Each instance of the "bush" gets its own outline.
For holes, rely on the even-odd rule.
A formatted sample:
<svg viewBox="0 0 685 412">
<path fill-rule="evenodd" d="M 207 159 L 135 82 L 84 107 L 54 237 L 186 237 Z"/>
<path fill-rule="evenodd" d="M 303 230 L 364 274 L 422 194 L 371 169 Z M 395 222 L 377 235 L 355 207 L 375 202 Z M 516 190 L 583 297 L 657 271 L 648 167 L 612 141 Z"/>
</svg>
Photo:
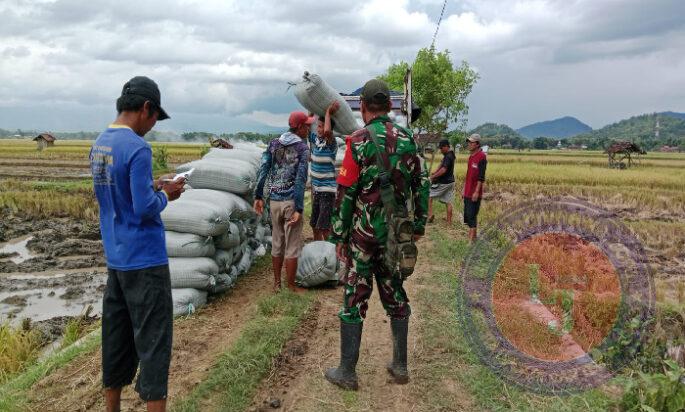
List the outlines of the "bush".
<svg viewBox="0 0 685 412">
<path fill-rule="evenodd" d="M 685 377 L 685 369 L 681 367 L 672 361 L 665 361 L 665 372 L 656 374 L 648 374 L 640 372 L 638 379 L 631 380 L 627 386 L 622 401 L 622 410 L 629 411 L 681 411 L 685 410 L 685 385 L 682 381 Z"/>
<path fill-rule="evenodd" d="M 169 156 L 167 148 L 165 145 L 153 146 L 153 172 L 167 171 L 168 167 L 168 160 Z"/>
<path fill-rule="evenodd" d="M 24 328 L 14 328 L 5 323 L 0 326 L 0 383 L 6 381 L 8 377 L 16 373 L 23 371 L 25 367 L 37 359 L 43 343 L 42 335 L 38 331 L 31 329 L 28 325 Z"/>
</svg>

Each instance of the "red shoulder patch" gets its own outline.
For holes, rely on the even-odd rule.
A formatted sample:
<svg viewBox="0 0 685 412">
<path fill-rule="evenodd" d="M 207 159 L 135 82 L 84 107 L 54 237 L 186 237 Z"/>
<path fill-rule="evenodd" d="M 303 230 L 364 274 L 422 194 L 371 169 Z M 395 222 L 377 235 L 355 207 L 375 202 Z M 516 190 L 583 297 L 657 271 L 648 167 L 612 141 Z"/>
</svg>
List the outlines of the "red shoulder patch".
<svg viewBox="0 0 685 412">
<path fill-rule="evenodd" d="M 353 158 L 352 151 L 353 135 L 346 137 L 346 147 L 343 160 L 339 174 L 336 182 L 343 186 L 349 187 L 357 181 L 360 173 L 360 168 Z"/>
</svg>

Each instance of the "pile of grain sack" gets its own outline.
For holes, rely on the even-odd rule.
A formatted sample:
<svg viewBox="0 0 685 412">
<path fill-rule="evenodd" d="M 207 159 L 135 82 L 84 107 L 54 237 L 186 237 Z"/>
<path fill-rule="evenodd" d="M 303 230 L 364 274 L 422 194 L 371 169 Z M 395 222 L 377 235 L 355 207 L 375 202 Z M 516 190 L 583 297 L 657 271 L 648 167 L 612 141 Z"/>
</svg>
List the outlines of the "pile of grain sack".
<svg viewBox="0 0 685 412">
<path fill-rule="evenodd" d="M 179 199 L 169 203 L 161 215 L 166 231 L 166 244 L 169 262 L 175 316 L 190 314 L 197 308 L 206 304 L 208 295 L 220 293 L 232 288 L 238 277 L 248 272 L 256 256 L 264 255 L 271 242 L 270 230 L 254 212 L 251 203 L 263 150 L 256 145 L 238 142 L 233 149 L 211 149 L 202 159 L 178 166 L 177 172 L 182 173 L 194 169 L 187 181 L 188 187 Z"/>
</svg>

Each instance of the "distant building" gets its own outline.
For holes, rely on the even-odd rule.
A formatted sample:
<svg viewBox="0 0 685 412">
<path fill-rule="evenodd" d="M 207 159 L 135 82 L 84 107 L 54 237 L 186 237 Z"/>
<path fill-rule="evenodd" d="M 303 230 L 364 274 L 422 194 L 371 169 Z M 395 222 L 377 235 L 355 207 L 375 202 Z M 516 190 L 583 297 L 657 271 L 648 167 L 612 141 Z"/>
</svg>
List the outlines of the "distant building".
<svg viewBox="0 0 685 412">
<path fill-rule="evenodd" d="M 32 140 L 37 142 L 37 146 L 38 150 L 42 150 L 46 148 L 46 147 L 50 147 L 54 146 L 54 143 L 56 139 L 54 136 L 48 133 L 42 133 L 32 139 Z"/>
<path fill-rule="evenodd" d="M 657 150 L 660 152 L 678 152 L 680 151 L 678 147 L 664 145 Z"/>
</svg>

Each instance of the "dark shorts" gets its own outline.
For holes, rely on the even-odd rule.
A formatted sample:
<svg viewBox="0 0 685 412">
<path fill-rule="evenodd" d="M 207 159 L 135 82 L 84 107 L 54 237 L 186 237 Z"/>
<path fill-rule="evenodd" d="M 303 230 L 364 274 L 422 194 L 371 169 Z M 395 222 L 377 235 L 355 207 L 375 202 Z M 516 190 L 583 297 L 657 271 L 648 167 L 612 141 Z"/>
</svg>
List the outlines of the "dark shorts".
<svg viewBox="0 0 685 412">
<path fill-rule="evenodd" d="M 331 214 L 334 207 L 336 194 L 331 192 L 314 192 L 313 198 L 312 209 L 310 224 L 311 227 L 318 230 L 331 230 Z"/>
<path fill-rule="evenodd" d="M 108 388 L 119 388 L 131 384 L 139 365 L 140 369 L 135 389 L 144 401 L 167 399 L 168 372 L 171 356 L 173 328 L 173 312 L 169 268 L 167 264 L 138 270 L 126 271 L 108 270 L 108 278 L 103 300 L 102 329 L 102 353 L 103 387 Z"/>
<path fill-rule="evenodd" d="M 479 211 L 481 200 L 475 201 L 475 202 L 468 198 L 463 198 L 464 202 L 464 223 L 468 225 L 469 228 L 477 228 L 477 216 Z"/>
</svg>

